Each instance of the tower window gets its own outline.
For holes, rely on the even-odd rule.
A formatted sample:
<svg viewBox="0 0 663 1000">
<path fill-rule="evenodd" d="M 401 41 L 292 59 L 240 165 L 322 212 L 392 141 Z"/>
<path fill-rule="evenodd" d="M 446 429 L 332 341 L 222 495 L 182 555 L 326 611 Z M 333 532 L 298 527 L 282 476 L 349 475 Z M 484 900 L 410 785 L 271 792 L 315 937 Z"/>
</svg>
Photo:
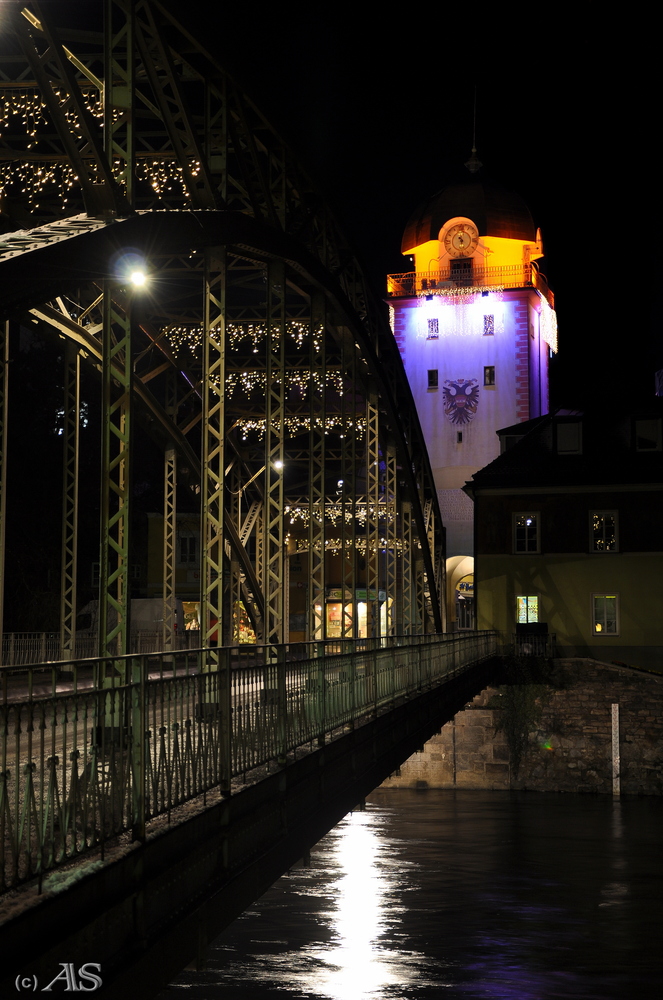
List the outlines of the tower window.
<svg viewBox="0 0 663 1000">
<path fill-rule="evenodd" d="M 490 336 L 494 335 L 494 314 L 485 314 L 484 317 L 484 321 L 483 336 Z"/>
<path fill-rule="evenodd" d="M 458 430 L 457 435 L 457 443 L 462 443 L 463 439 L 463 432 Z"/>
<path fill-rule="evenodd" d="M 495 386 L 495 366 L 484 366 L 484 386 Z"/>
<path fill-rule="evenodd" d="M 429 369 L 428 372 L 428 390 L 437 390 L 439 385 L 438 374 L 438 369 Z"/>
<path fill-rule="evenodd" d="M 452 259 L 450 263 L 450 277 L 456 286 L 471 286 L 473 281 L 472 258 L 461 258 L 459 259 Z"/>
<path fill-rule="evenodd" d="M 428 318 L 427 322 L 428 330 L 427 335 L 427 339 L 431 340 L 434 339 L 439 339 L 439 322 L 438 318 L 434 317 L 435 318 Z"/>
</svg>

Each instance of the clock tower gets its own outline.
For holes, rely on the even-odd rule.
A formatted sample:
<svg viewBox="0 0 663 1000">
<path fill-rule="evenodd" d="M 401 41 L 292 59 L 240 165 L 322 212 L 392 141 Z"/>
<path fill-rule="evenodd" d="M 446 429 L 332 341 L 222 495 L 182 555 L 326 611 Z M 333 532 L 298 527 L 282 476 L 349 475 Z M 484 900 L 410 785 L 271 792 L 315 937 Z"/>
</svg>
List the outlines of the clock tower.
<svg viewBox="0 0 663 1000">
<path fill-rule="evenodd" d="M 404 363 L 427 444 L 447 538 L 447 618 L 458 628 L 473 626 L 473 504 L 461 488 L 471 476 L 498 456 L 500 447 L 496 431 L 540 416 L 548 412 L 548 362 L 557 345 L 554 299 L 537 262 L 544 255 L 541 236 L 523 199 L 483 175 L 475 156 L 468 162 L 469 173 L 459 182 L 450 184 L 418 208 L 406 226 L 401 249 L 412 265 L 406 273 L 388 275 L 388 295 L 393 329 Z"/>
</svg>

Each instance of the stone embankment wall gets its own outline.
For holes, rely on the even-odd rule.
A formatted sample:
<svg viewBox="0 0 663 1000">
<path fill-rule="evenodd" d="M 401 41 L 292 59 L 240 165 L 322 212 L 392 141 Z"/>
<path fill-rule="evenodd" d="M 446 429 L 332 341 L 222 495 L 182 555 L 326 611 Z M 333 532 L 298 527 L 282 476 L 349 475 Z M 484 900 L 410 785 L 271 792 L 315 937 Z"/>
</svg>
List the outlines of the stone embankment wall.
<svg viewBox="0 0 663 1000">
<path fill-rule="evenodd" d="M 520 766 L 516 775 L 509 743 L 503 728 L 506 713 L 500 706 L 506 696 L 506 687 L 485 689 L 417 753 L 402 765 L 381 787 L 507 789 L 612 793 L 612 703 L 619 704 L 620 785 L 622 794 L 663 794 L 663 676 L 584 659 L 556 661 L 556 683 L 533 688 L 530 693 L 536 721 L 526 740 Z"/>
</svg>

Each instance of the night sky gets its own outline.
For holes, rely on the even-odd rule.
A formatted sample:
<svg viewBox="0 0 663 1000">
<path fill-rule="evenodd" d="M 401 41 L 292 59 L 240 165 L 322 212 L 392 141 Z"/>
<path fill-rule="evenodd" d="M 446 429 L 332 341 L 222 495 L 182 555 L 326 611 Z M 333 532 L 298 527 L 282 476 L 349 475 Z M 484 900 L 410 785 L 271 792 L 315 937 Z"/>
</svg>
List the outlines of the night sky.
<svg viewBox="0 0 663 1000">
<path fill-rule="evenodd" d="M 523 195 L 543 233 L 546 256 L 543 268 L 556 295 L 560 332 L 560 354 L 553 368 L 553 404 L 581 405 L 586 400 L 624 397 L 631 401 L 653 392 L 653 371 L 663 366 L 663 343 L 654 316 L 657 270 L 654 215 L 658 201 L 652 131 L 654 60 L 636 20 L 610 21 L 603 5 L 585 0 L 532 12 L 532 5 L 511 5 L 490 16 L 485 4 L 423 4 L 400 7 L 397 14 L 365 13 L 350 5 L 302 8 L 292 5 L 221 4 L 214 14 L 199 15 L 200 4 L 166 0 L 165 4 L 223 62 L 290 145 L 325 194 L 352 240 L 379 296 L 384 295 L 384 274 L 408 269 L 399 247 L 406 220 L 419 203 L 443 187 L 470 155 L 475 88 L 477 96 L 477 148 L 486 172 Z M 44 8 L 88 24 L 102 0 L 46 1 Z"/>
</svg>

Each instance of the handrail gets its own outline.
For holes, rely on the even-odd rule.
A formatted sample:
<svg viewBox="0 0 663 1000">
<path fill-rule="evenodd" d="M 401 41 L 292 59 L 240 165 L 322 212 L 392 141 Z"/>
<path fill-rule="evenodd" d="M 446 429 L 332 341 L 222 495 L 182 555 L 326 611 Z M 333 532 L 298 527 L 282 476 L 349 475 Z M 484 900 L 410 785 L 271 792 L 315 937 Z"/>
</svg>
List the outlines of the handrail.
<svg viewBox="0 0 663 1000">
<path fill-rule="evenodd" d="M 417 695 L 496 653 L 498 633 L 474 632 L 279 646 L 221 647 L 68 662 L 49 664 L 0 669 L 0 891 L 16 887 L 71 859 L 104 846 L 109 839 L 129 831 L 140 841 L 149 821 L 212 789 L 230 795 L 231 781 L 273 761 L 282 765 L 299 747 L 320 745 L 329 737 Z"/>
<path fill-rule="evenodd" d="M 554 299 L 544 276 L 531 263 L 489 267 L 469 267 L 465 270 L 450 267 L 428 272 L 408 272 L 387 275 L 387 294 L 391 297 L 403 297 L 429 295 L 449 295 L 457 294 L 457 290 L 464 289 L 466 294 L 477 293 L 488 288 L 511 288 L 534 287 L 554 306 Z"/>
</svg>

